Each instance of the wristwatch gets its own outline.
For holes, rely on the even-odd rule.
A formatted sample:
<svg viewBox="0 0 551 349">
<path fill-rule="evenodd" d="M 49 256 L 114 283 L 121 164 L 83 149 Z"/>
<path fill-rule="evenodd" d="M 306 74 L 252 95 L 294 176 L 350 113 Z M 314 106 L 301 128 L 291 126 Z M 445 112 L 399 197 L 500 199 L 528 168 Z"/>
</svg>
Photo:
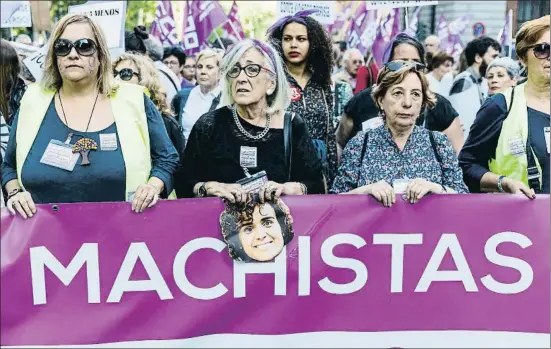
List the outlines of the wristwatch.
<svg viewBox="0 0 551 349">
<path fill-rule="evenodd" d="M 198 189 L 198 197 L 202 198 L 207 196 L 207 191 L 205 186 L 206 184 L 206 182 L 202 182 Z"/>
<path fill-rule="evenodd" d="M 497 186 L 498 190 L 500 193 L 504 193 L 506 191 L 503 188 L 502 184 L 503 180 L 507 177 L 503 176 L 500 176 L 498 179 Z"/>
</svg>

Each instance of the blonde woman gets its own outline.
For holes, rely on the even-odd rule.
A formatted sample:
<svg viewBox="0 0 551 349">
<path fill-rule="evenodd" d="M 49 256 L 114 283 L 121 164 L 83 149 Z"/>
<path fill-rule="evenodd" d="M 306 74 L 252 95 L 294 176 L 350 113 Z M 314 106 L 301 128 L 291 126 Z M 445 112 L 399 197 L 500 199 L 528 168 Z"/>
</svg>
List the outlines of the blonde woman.
<svg viewBox="0 0 551 349">
<path fill-rule="evenodd" d="M 97 24 L 86 15 L 68 14 L 56 24 L 51 37 L 45 62 L 44 75 L 41 84 L 30 85 L 22 100 L 20 109 L 14 120 L 4 162 L 2 166 L 2 182 L 9 196 L 7 207 L 13 215 L 16 211 L 24 218 L 32 217 L 36 213 L 35 203 L 55 203 L 132 201 L 132 211 L 139 212 L 154 205 L 163 191 L 172 192 L 172 174 L 178 164 L 178 155 L 168 137 L 160 115 L 152 102 L 144 93 L 143 87 L 126 84 L 117 85 L 113 79 L 111 63 L 105 36 Z"/>
<path fill-rule="evenodd" d="M 113 64 L 113 73 L 116 79 L 127 82 L 140 85 L 147 89 L 150 98 L 161 114 L 169 137 L 181 157 L 185 146 L 185 142 L 182 128 L 173 116 L 172 111 L 167 101 L 165 90 L 161 83 L 159 74 L 151 59 L 143 55 L 130 53 L 123 53 Z"/>
</svg>

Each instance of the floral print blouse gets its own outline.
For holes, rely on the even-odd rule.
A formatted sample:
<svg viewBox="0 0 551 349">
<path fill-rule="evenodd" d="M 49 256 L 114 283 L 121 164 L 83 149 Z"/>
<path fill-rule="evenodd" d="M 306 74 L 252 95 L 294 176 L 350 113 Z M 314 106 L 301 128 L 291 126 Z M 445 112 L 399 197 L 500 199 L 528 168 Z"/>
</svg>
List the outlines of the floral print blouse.
<svg viewBox="0 0 551 349">
<path fill-rule="evenodd" d="M 337 128 L 341 117 L 344 112 L 344 107 L 353 96 L 353 92 L 352 88 L 349 83 L 341 82 L 335 82 L 334 93 L 334 105 L 333 122 L 335 129 Z"/>
<path fill-rule="evenodd" d="M 459 193 L 468 193 L 468 189 L 464 183 L 462 173 L 459 167 L 457 157 L 447 136 L 439 132 L 429 131 L 421 127 L 415 126 L 403 150 L 399 149 L 386 125 L 382 125 L 374 129 L 367 131 L 368 138 L 363 159 L 361 158 L 366 132 L 359 132 L 347 145 L 343 153 L 342 162 L 332 188 L 331 193 L 343 193 L 348 192 L 356 188 L 383 180 L 392 185 L 396 179 L 411 179 L 422 178 L 428 181 L 439 184 L 452 189 Z M 433 132 L 437 150 L 443 163 L 438 163 L 429 138 L 429 132 Z"/>
<path fill-rule="evenodd" d="M 324 166 L 324 171 L 328 187 L 330 187 L 338 169 L 337 154 L 337 149 L 335 131 L 335 127 L 333 121 L 334 112 L 333 107 L 334 102 L 333 93 L 330 88 L 325 89 L 318 84 L 310 80 L 303 89 L 291 75 L 287 73 L 287 77 L 292 89 L 292 101 L 288 111 L 293 112 L 302 117 L 306 124 L 312 140 L 320 140 L 325 144 L 327 155 L 327 162 Z"/>
</svg>

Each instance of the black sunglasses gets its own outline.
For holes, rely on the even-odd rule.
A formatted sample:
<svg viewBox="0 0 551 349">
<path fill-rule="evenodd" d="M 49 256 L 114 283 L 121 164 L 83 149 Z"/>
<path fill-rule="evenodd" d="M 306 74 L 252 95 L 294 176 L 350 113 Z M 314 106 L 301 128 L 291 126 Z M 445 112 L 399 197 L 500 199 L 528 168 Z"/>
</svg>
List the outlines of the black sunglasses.
<svg viewBox="0 0 551 349">
<path fill-rule="evenodd" d="M 536 44 L 529 47 L 533 49 L 534 54 L 536 58 L 541 59 L 546 59 L 550 57 L 550 44 L 548 43 L 539 43 L 541 44 Z"/>
<path fill-rule="evenodd" d="M 140 75 L 132 70 L 131 68 L 124 68 L 119 71 L 114 70 L 114 76 L 116 77 L 118 75 L 122 81 L 128 81 L 132 79 L 133 75 L 136 75 L 139 79 L 140 77 Z"/>
<path fill-rule="evenodd" d="M 75 48 L 77 53 L 82 56 L 92 56 L 96 51 L 96 43 L 91 39 L 83 38 L 72 42 L 69 40 L 60 38 L 55 41 L 54 46 L 54 55 L 63 57 L 67 56 L 71 51 L 73 47 Z"/>
<path fill-rule="evenodd" d="M 234 66 L 227 72 L 227 75 L 231 78 L 237 78 L 240 74 L 243 69 L 248 77 L 254 77 L 258 76 L 262 69 L 269 72 L 269 70 L 265 68 L 258 64 L 249 64 L 243 67 L 242 67 L 238 64 Z"/>
<path fill-rule="evenodd" d="M 388 69 L 390 71 L 397 71 L 401 69 L 402 67 L 406 66 L 418 72 L 422 72 L 426 69 L 425 65 L 416 61 L 411 61 L 395 60 L 397 61 L 386 62 L 388 63 L 384 64 L 384 68 Z"/>
</svg>

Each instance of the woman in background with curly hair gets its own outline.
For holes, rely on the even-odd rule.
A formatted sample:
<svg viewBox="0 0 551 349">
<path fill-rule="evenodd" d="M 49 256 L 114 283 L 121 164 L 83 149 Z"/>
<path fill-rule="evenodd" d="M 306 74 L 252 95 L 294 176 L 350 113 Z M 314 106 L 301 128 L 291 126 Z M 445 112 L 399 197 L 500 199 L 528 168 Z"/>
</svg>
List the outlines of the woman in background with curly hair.
<svg viewBox="0 0 551 349">
<path fill-rule="evenodd" d="M 337 170 L 337 148 L 335 134 L 335 127 L 332 121 L 333 105 L 333 94 L 331 90 L 331 71 L 333 64 L 332 44 L 327 32 L 321 24 L 308 16 L 316 11 L 301 11 L 292 16 L 283 17 L 268 29 L 270 43 L 278 49 L 287 67 L 287 77 L 293 91 L 291 104 L 289 111 L 294 112 L 302 117 L 305 121 L 319 156 L 324 165 L 324 172 L 327 186 L 330 186 Z"/>
<path fill-rule="evenodd" d="M 158 72 L 150 58 L 142 55 L 127 52 L 118 57 L 113 64 L 113 72 L 116 79 L 121 80 L 125 82 L 137 84 L 147 88 L 150 98 L 159 111 L 163 119 L 169 137 L 181 157 L 185 147 L 185 141 L 182 128 L 173 116 L 172 111 L 166 99 L 166 93 L 161 84 Z"/>
</svg>

